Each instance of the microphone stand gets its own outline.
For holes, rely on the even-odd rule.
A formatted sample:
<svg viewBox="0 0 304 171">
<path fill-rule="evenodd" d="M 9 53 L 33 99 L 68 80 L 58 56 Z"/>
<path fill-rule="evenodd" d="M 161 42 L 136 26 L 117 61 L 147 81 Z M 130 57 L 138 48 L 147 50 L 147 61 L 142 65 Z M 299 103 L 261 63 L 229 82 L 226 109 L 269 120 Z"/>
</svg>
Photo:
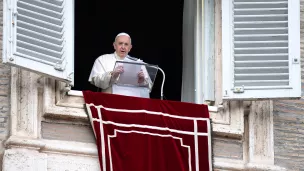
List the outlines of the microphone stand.
<svg viewBox="0 0 304 171">
<path fill-rule="evenodd" d="M 152 67 L 158 69 L 162 72 L 163 76 L 163 78 L 161 88 L 161 100 L 163 100 L 164 94 L 163 95 L 163 90 L 165 79 L 165 74 L 163 70 L 159 67 L 151 66 L 148 67 Z"/>
<path fill-rule="evenodd" d="M 161 89 L 161 100 L 163 100 L 163 95 L 164 97 L 163 92 L 163 88 L 165 80 L 165 74 L 163 70 L 159 67 L 157 68 L 162 72 L 163 76 L 163 79 Z"/>
</svg>

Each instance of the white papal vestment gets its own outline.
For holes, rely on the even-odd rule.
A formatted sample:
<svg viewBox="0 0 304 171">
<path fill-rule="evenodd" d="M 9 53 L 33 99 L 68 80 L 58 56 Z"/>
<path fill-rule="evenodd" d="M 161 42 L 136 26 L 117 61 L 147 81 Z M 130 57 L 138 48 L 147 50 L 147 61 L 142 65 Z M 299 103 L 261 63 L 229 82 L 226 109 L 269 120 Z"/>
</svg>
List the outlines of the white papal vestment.
<svg viewBox="0 0 304 171">
<path fill-rule="evenodd" d="M 151 82 L 149 78 L 149 76 L 146 69 L 142 70 L 144 71 L 145 79 L 146 80 L 144 84 L 149 84 L 149 88 L 139 87 L 124 87 L 113 84 L 118 80 L 111 79 L 111 73 L 113 70 L 115 65 L 115 61 L 122 60 L 115 52 L 111 54 L 106 54 L 99 57 L 95 60 L 94 64 L 89 77 L 89 82 L 97 87 L 101 88 L 102 92 L 109 93 L 125 95 L 131 96 L 142 97 L 149 97 Z M 123 60 L 126 61 L 131 61 L 127 57 Z M 139 58 L 137 61 L 141 61 Z"/>
</svg>

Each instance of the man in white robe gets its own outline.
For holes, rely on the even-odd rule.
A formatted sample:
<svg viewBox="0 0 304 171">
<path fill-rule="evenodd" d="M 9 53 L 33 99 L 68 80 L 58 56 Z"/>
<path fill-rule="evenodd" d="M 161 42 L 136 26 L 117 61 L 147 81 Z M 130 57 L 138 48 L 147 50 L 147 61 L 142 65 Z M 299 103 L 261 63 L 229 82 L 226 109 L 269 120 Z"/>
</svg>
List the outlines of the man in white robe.
<svg viewBox="0 0 304 171">
<path fill-rule="evenodd" d="M 138 85 L 143 86 L 147 85 L 148 89 L 142 89 L 138 87 L 123 87 L 115 85 L 118 79 L 120 74 L 124 72 L 123 66 L 119 66 L 114 69 L 116 61 L 137 61 L 137 63 L 142 60 L 134 58 L 129 56 L 128 54 L 132 48 L 131 40 L 130 36 L 126 33 L 121 33 L 117 35 L 113 44 L 115 51 L 115 53 L 102 55 L 95 60 L 90 76 L 88 81 L 92 84 L 101 89 L 102 92 L 108 93 L 112 93 L 125 95 L 143 97 L 148 97 L 146 92 L 142 92 L 148 90 L 149 94 L 152 84 L 146 69 L 145 67 L 142 67 L 140 72 L 136 73 L 138 77 Z"/>
</svg>

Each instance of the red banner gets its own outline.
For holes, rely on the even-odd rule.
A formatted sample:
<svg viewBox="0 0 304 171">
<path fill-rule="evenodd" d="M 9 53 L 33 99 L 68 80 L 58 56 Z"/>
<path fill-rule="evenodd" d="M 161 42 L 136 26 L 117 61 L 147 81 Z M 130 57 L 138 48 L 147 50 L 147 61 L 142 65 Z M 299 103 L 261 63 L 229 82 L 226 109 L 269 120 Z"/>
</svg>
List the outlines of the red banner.
<svg viewBox="0 0 304 171">
<path fill-rule="evenodd" d="M 164 100 L 150 99 L 101 93 L 99 92 L 83 91 L 85 101 L 87 110 L 96 139 L 101 170 L 104 171 L 207 171 L 212 170 L 210 124 L 208 106 L 204 105 Z"/>
</svg>

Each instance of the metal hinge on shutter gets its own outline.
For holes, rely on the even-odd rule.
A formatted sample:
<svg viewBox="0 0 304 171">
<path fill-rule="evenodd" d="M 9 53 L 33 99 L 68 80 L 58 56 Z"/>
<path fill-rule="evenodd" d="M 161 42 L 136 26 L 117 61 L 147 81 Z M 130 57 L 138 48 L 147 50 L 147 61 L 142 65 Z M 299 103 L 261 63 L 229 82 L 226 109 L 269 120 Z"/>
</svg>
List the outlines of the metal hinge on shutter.
<svg viewBox="0 0 304 171">
<path fill-rule="evenodd" d="M 234 87 L 233 92 L 236 93 L 244 93 L 244 86 L 240 87 Z"/>
<path fill-rule="evenodd" d="M 16 24 L 15 19 L 18 15 L 18 12 L 13 12 L 12 15 L 12 25 L 15 26 L 15 22 Z"/>
<path fill-rule="evenodd" d="M 65 62 L 61 64 L 57 63 L 54 65 L 54 69 L 60 71 L 64 71 L 66 67 L 66 64 L 68 63 Z"/>
</svg>

